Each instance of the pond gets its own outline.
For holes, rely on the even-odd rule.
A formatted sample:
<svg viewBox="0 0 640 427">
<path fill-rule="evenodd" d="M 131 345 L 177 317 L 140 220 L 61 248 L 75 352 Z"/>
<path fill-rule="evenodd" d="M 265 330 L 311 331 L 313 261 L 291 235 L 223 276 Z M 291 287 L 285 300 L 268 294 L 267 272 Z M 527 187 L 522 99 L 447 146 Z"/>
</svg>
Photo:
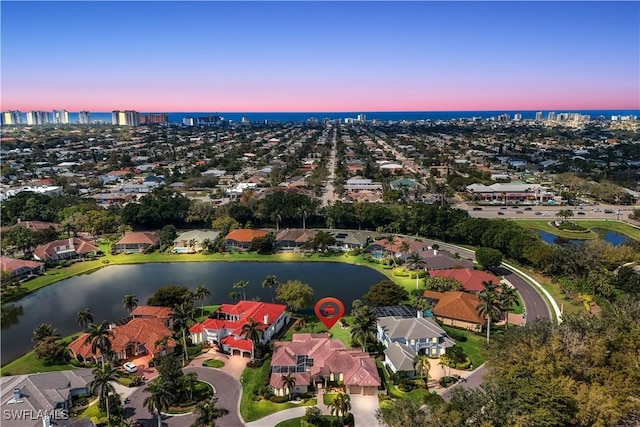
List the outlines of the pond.
<svg viewBox="0 0 640 427">
<path fill-rule="evenodd" d="M 149 297 L 160 287 L 167 284 L 184 285 L 193 290 L 205 283 L 212 295 L 204 301 L 204 305 L 233 302 L 227 297 L 232 290 L 232 283 L 242 280 L 250 281 L 246 291 L 247 300 L 257 297 L 266 302 L 272 301 L 269 288 L 262 288 L 261 284 L 268 275 L 276 275 L 279 282 L 296 279 L 308 284 L 314 288 L 316 300 L 329 296 L 341 299 L 348 313 L 354 299 L 360 299 L 371 286 L 386 278 L 383 274 L 367 267 L 334 262 L 294 262 L 290 263 L 268 262 L 181 262 L 177 263 L 157 263 L 109 266 L 89 274 L 77 276 L 54 284 L 25 297 L 14 304 L 23 312 L 8 313 L 4 321 L 13 313 L 13 322 L 3 322 L 1 338 L 1 359 L 3 365 L 32 349 L 31 335 L 34 328 L 41 323 L 51 323 L 64 337 L 82 329 L 76 323 L 77 312 L 86 308 L 90 309 L 96 323 L 106 320 L 114 321 L 127 317 L 128 313 L 123 307 L 122 300 L 125 294 L 136 294 L 140 305 L 144 305 Z M 196 307 L 202 302 L 196 301 Z"/>
<path fill-rule="evenodd" d="M 544 242 L 551 244 L 565 245 L 572 244 L 582 244 L 587 240 L 575 239 L 569 239 L 541 230 L 535 230 Z M 628 237 L 614 231 L 594 228 L 592 230 L 598 234 L 600 238 L 615 246 L 622 244 L 628 240 Z"/>
</svg>

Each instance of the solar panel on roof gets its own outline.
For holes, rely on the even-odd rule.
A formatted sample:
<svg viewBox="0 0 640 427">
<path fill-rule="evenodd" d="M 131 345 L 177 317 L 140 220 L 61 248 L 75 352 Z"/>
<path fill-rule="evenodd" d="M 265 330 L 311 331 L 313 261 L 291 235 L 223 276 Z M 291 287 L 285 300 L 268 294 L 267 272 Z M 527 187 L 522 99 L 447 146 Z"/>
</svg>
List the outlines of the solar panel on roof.
<svg viewBox="0 0 640 427">
<path fill-rule="evenodd" d="M 378 317 L 392 317 L 390 316 L 399 317 L 416 317 L 417 313 L 417 310 L 413 308 L 405 306 L 386 306 L 382 307 L 375 307 L 375 310 Z"/>
</svg>

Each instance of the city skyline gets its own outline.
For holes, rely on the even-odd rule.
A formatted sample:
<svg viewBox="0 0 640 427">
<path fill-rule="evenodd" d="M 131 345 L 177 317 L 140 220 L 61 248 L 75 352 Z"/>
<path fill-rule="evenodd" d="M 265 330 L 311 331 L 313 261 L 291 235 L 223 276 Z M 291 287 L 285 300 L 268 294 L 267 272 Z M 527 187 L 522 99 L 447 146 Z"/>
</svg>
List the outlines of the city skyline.
<svg viewBox="0 0 640 427">
<path fill-rule="evenodd" d="M 111 111 L 115 109 L 148 111 L 300 112 L 315 111 L 433 111 L 640 109 L 640 60 L 629 52 L 640 51 L 639 3 L 633 2 L 537 2 L 450 2 L 328 2 L 324 3 L 290 2 L 131 2 L 2 2 L 2 102 L 1 110 L 56 110 L 62 104 L 67 111 Z M 56 48 L 29 49 L 52 34 L 56 35 Z"/>
</svg>

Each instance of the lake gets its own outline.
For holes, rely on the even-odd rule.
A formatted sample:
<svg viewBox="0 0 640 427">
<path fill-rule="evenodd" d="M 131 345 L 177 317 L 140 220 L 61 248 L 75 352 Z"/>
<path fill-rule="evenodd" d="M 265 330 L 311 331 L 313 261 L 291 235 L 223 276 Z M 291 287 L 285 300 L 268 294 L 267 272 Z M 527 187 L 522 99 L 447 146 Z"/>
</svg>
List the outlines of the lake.
<svg viewBox="0 0 640 427">
<path fill-rule="evenodd" d="M 565 245 L 572 244 L 582 244 L 587 240 L 575 239 L 569 239 L 541 230 L 535 230 L 544 242 L 551 244 Z M 594 228 L 592 231 L 596 232 L 600 238 L 615 246 L 622 244 L 628 240 L 628 237 L 614 231 Z"/>
<path fill-rule="evenodd" d="M 289 263 L 265 262 L 181 262 L 177 263 L 157 263 L 109 266 L 89 274 L 76 276 L 53 284 L 25 297 L 14 304 L 22 307 L 22 314 L 17 316 L 17 322 L 3 322 L 1 337 L 1 360 L 3 365 L 32 349 L 31 335 L 34 328 L 41 323 L 51 323 L 64 337 L 82 329 L 76 324 L 76 313 L 88 307 L 94 316 L 95 324 L 105 320 L 114 321 L 128 317 L 128 312 L 123 308 L 122 301 L 125 294 L 136 294 L 140 305 L 144 305 L 149 297 L 160 287 L 167 284 L 184 285 L 193 290 L 205 283 L 212 295 L 204 301 L 204 305 L 233 302 L 228 297 L 234 282 L 247 279 L 249 283 L 246 289 L 247 300 L 259 296 L 263 302 L 271 302 L 271 290 L 260 285 L 267 275 L 276 275 L 279 282 L 296 279 L 308 284 L 314 288 L 316 300 L 329 296 L 340 299 L 349 313 L 353 299 L 359 299 L 373 285 L 387 278 L 383 274 L 366 267 L 335 262 L 295 262 Z M 202 303 L 198 301 L 194 304 L 198 306 Z"/>
</svg>

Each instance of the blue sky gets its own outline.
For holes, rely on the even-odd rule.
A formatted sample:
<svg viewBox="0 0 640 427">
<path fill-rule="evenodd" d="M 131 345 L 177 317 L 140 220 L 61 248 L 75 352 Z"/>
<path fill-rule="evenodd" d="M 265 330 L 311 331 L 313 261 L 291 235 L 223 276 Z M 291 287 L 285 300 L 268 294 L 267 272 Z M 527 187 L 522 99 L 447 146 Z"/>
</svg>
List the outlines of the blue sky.
<svg viewBox="0 0 640 427">
<path fill-rule="evenodd" d="M 640 2 L 163 2 L 1 2 L 2 109 L 54 108 L 108 110 L 115 108 L 134 108 L 145 110 L 281 111 L 537 109 L 558 108 L 640 108 Z"/>
</svg>

